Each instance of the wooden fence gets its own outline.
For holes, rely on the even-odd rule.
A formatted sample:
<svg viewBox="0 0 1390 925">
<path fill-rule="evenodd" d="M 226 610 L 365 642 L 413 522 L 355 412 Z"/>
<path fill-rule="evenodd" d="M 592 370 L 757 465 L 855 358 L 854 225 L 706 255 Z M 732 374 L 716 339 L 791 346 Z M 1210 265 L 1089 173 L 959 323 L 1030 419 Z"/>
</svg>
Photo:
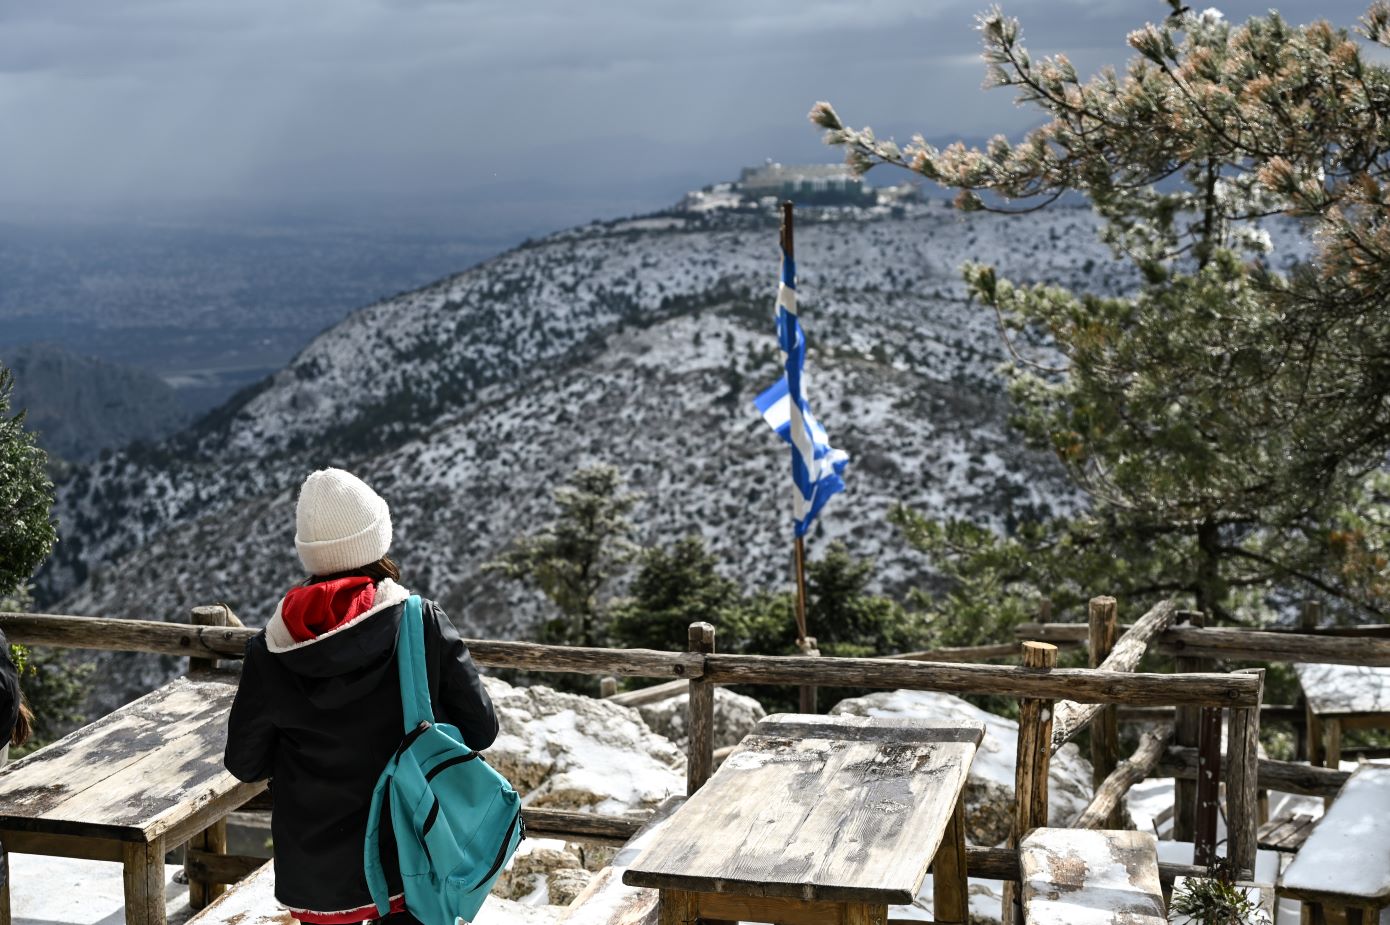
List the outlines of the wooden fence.
<svg viewBox="0 0 1390 925">
<path fill-rule="evenodd" d="M 1227 787 L 1228 859 L 1241 873 L 1253 869 L 1259 789 L 1331 797 L 1347 779 L 1346 772 L 1257 757 L 1260 721 L 1301 722 L 1302 706 L 1264 704 L 1261 671 L 1211 672 L 1212 662 L 1312 661 L 1367 666 L 1390 666 L 1390 625 L 1319 629 L 1306 620 L 1300 632 L 1205 628 L 1202 616 L 1162 602 L 1131 625 L 1118 625 L 1114 599 L 1097 597 L 1089 605 L 1087 623 L 1042 622 L 1020 626 L 1020 642 L 946 649 L 878 658 L 782 657 L 717 653 L 715 628 L 705 623 L 691 625 L 687 652 L 552 646 L 516 641 L 466 640 L 474 658 L 482 666 L 529 671 L 657 678 L 668 683 L 613 696 L 614 701 L 634 705 L 686 689 L 689 693 L 687 788 L 693 793 L 713 771 L 713 688 L 719 685 L 835 686 L 1011 696 L 1021 700 L 1017 785 L 1017 831 L 1046 823 L 1047 775 L 1051 753 L 1089 728 L 1096 797 L 1076 823 L 1086 827 L 1112 825 L 1127 790 L 1153 773 L 1176 777 L 1174 836 L 1197 843 L 1196 866 L 1163 865 L 1164 878 L 1206 869 L 1215 859 L 1216 788 L 1224 764 Z M 0 625 L 13 643 L 184 656 L 205 662 L 239 658 L 256 630 L 244 628 L 226 608 L 196 608 L 190 624 L 40 614 L 0 613 Z M 534 830 L 581 839 L 620 843 L 640 821 L 539 810 L 528 821 Z M 972 848 L 968 857 L 972 875 L 1010 880 L 1017 873 L 1016 853 L 1006 848 Z M 1119 760 L 1117 723 L 1159 723 L 1127 760 Z M 1055 646 L 1086 646 L 1089 668 L 1055 668 Z M 1138 673 L 1139 660 L 1149 651 L 1172 656 L 1177 674 Z M 1227 754 L 1220 755 L 1221 711 L 1229 711 Z M 1019 658 L 1018 665 L 981 664 L 981 659 Z"/>
</svg>

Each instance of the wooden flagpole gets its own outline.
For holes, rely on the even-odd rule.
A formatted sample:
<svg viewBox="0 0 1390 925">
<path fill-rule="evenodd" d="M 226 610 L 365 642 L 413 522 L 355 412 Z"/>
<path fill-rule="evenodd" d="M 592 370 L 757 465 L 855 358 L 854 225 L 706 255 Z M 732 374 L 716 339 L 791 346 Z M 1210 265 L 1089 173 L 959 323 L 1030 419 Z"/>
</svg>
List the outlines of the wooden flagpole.
<svg viewBox="0 0 1390 925">
<path fill-rule="evenodd" d="M 794 539 L 793 557 L 795 584 L 795 615 L 798 634 L 797 645 L 803 655 L 819 655 L 815 639 L 807 633 L 806 610 L 805 550 L 803 537 L 797 535 Z M 787 259 L 794 260 L 794 234 L 793 203 L 786 201 L 782 203 L 781 244 Z M 812 685 L 804 685 L 799 688 L 799 708 L 801 713 L 817 713 L 817 688 Z"/>
</svg>

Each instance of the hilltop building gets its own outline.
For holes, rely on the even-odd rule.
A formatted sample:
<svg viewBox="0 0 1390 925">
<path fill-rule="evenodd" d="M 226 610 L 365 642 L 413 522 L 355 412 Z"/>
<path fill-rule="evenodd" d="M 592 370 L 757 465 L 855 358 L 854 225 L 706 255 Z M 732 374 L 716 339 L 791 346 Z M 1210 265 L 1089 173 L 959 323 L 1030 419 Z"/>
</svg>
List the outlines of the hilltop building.
<svg viewBox="0 0 1390 925">
<path fill-rule="evenodd" d="M 770 162 L 762 166 L 743 169 L 734 187 L 746 197 L 756 199 L 768 196 L 809 204 L 834 205 L 872 205 L 876 198 L 874 191 L 844 165 L 786 165 Z"/>
</svg>

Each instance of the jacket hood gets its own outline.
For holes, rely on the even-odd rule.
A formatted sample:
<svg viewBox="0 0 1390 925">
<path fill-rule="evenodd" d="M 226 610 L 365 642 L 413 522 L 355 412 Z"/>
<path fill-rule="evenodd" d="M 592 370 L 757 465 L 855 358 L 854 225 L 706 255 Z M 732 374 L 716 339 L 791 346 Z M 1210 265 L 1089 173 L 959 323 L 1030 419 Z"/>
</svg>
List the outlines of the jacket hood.
<svg viewBox="0 0 1390 925">
<path fill-rule="evenodd" d="M 309 677 L 326 678 L 345 674 L 378 662 L 383 669 L 394 660 L 395 646 L 403 604 L 411 593 L 388 577 L 377 584 L 373 606 L 349 620 L 311 639 L 298 642 L 287 627 L 282 612 L 285 600 L 279 602 L 265 632 L 266 647 L 270 654 L 292 672 Z"/>
</svg>

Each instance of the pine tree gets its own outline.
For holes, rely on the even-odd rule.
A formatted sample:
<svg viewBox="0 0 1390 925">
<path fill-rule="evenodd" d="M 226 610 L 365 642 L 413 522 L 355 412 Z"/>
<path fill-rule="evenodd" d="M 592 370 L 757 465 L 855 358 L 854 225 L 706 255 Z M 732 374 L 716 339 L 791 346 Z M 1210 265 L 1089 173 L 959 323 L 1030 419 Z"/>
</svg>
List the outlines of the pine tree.
<svg viewBox="0 0 1390 925">
<path fill-rule="evenodd" d="M 1121 74 L 1109 69 L 1084 82 L 1064 55 L 1034 61 L 1021 44 L 1019 23 L 994 9 L 980 18 L 990 85 L 1011 88 L 1044 122 L 1016 145 L 999 135 L 982 150 L 956 143 L 940 150 L 919 136 L 905 147 L 846 126 L 828 103 L 817 104 L 810 115 L 857 171 L 894 163 L 957 191 L 960 208 L 1010 211 L 1044 209 L 1068 193 L 1082 193 L 1102 221 L 1102 238 L 1129 273 L 1126 295 L 1011 283 L 986 265 L 968 265 L 963 273 L 976 299 L 996 315 L 1012 359 L 1007 373 L 1018 425 L 1033 443 L 1050 448 L 1091 502 L 1086 514 L 1046 524 L 1025 524 L 1008 539 L 899 512 L 910 538 L 936 555 L 947 574 L 996 595 L 986 606 L 1022 611 L 1046 593 L 1064 604 L 1104 591 L 1133 599 L 1182 593 L 1219 618 L 1249 621 L 1287 598 L 1316 592 L 1373 615 L 1387 612 L 1387 480 L 1383 467 L 1390 444 L 1390 192 L 1390 68 L 1370 58 L 1350 33 L 1321 22 L 1294 27 L 1274 13 L 1233 26 L 1212 9 L 1200 14 L 1175 6 L 1173 14 L 1128 36 L 1138 55 Z M 1319 243 L 1313 258 L 1292 272 L 1279 273 L 1271 263 L 1271 216 L 1291 216 Z M 1374 44 L 1390 45 L 1390 4 L 1380 2 L 1362 20 L 1359 31 Z"/>
<path fill-rule="evenodd" d="M 53 497 L 53 485 L 46 472 L 46 456 L 37 446 L 31 433 L 24 429 L 24 413 L 10 414 L 10 402 L 13 385 L 12 372 L 0 366 L 0 594 L 14 593 L 27 586 L 27 582 L 49 553 L 56 539 L 56 528 L 50 516 Z"/>
<path fill-rule="evenodd" d="M 541 642 L 588 646 L 598 645 L 603 631 L 605 592 L 610 581 L 624 568 L 636 551 L 629 538 L 633 529 L 628 515 L 639 496 L 623 491 L 623 481 L 617 469 L 606 464 L 580 469 L 552 495 L 557 508 L 556 518 L 533 534 L 514 541 L 510 548 L 485 568 L 537 586 L 556 607 L 561 616 L 546 621 L 539 627 Z"/>
<path fill-rule="evenodd" d="M 727 634 L 726 617 L 740 604 L 741 596 L 737 583 L 719 574 L 716 559 L 698 535 L 680 539 L 669 547 L 652 547 L 642 550 L 638 558 L 638 569 L 625 598 L 611 608 L 609 632 L 615 643 L 627 647 L 682 651 L 687 645 L 689 625 L 694 622 L 710 622 L 723 636 Z M 724 639 L 723 646 L 731 645 L 731 640 Z"/>
</svg>

